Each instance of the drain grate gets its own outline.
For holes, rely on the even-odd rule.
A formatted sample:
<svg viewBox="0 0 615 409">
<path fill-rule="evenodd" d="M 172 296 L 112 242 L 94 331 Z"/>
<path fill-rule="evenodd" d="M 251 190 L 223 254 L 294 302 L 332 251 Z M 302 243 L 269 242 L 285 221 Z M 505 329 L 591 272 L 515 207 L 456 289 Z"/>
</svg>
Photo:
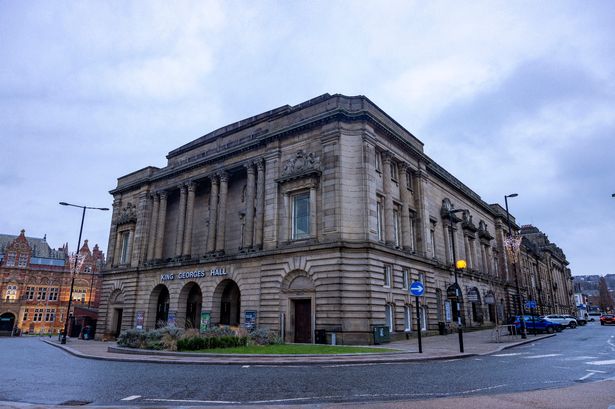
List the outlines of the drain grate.
<svg viewBox="0 0 615 409">
<path fill-rule="evenodd" d="M 92 401 L 71 400 L 70 400 L 64 402 L 59 404 L 59 406 L 83 406 L 88 404 L 92 402 Z"/>
</svg>

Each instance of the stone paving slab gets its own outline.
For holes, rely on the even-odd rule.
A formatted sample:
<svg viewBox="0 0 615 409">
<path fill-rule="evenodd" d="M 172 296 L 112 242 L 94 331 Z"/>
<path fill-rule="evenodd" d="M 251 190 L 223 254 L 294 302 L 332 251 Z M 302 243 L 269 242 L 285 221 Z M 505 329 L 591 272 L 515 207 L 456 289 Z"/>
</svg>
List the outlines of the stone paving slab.
<svg viewBox="0 0 615 409">
<path fill-rule="evenodd" d="M 116 343 L 69 338 L 64 346 L 56 339 L 42 339 L 47 343 L 74 355 L 84 358 L 134 362 L 149 362 L 193 364 L 246 365 L 299 365 L 387 363 L 394 362 L 412 362 L 416 361 L 456 359 L 479 355 L 488 355 L 505 349 L 555 336 L 555 334 L 543 335 L 528 335 L 527 339 L 522 339 L 518 336 L 500 336 L 496 342 L 493 329 L 463 333 L 464 353 L 460 353 L 458 333 L 454 334 L 422 337 L 423 354 L 418 352 L 418 342 L 416 338 L 383 344 L 379 347 L 398 350 L 398 352 L 328 355 L 266 355 L 210 354 L 141 350 L 118 347 Z"/>
</svg>

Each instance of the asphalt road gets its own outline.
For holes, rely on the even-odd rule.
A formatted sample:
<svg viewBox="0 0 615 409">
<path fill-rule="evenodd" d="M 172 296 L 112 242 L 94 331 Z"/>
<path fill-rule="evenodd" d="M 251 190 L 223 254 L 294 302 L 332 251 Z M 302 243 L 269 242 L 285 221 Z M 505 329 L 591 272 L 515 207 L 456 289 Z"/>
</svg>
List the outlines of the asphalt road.
<svg viewBox="0 0 615 409">
<path fill-rule="evenodd" d="M 74 357 L 35 338 L 0 338 L 0 401 L 35 403 L 53 405 L 71 403 L 106 405 L 172 406 L 239 404 L 258 404 L 262 405 L 402 401 L 512 393 L 563 387 L 609 379 L 615 381 L 615 326 L 603 327 L 595 322 L 587 326 L 565 331 L 557 336 L 487 356 L 443 361 L 354 365 L 302 365 L 284 367 L 163 364 L 98 361 Z"/>
</svg>

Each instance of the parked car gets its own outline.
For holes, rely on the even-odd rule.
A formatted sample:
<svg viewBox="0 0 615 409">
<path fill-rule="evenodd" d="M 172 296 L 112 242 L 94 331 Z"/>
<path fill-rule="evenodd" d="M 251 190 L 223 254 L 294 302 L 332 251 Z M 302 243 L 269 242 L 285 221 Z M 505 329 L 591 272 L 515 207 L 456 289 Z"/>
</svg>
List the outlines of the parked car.
<svg viewBox="0 0 615 409">
<path fill-rule="evenodd" d="M 545 332 L 551 334 L 555 332 L 560 332 L 563 330 L 563 326 L 561 324 L 551 321 L 545 319 L 538 316 L 529 316 L 524 316 L 525 326 L 528 333 L 541 333 Z M 520 316 L 516 316 L 514 321 L 515 329 L 519 332 L 521 329 L 521 323 Z"/>
<path fill-rule="evenodd" d="M 587 324 L 587 319 L 582 316 L 577 316 L 577 317 L 570 315 L 564 315 L 565 318 L 571 318 L 576 320 L 578 325 L 579 326 L 583 326 Z"/>
<path fill-rule="evenodd" d="M 589 317 L 589 321 L 594 322 L 595 320 L 600 318 L 601 314 L 600 312 L 590 312 L 588 313 Z"/>
<path fill-rule="evenodd" d="M 543 318 L 547 320 L 561 324 L 564 327 L 572 328 L 576 328 L 578 324 L 575 318 L 570 316 L 569 316 L 550 314 L 552 315 L 546 315 L 541 318 Z"/>
<path fill-rule="evenodd" d="M 613 314 L 604 314 L 600 317 L 600 321 L 601 325 L 606 325 L 615 324 L 615 315 Z"/>
</svg>

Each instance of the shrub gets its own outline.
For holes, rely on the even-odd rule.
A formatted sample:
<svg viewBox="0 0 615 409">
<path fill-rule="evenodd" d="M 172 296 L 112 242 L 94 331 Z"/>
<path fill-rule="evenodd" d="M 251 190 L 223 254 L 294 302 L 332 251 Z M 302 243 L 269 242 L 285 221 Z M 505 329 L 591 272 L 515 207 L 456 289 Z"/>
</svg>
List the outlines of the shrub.
<svg viewBox="0 0 615 409">
<path fill-rule="evenodd" d="M 259 345 L 282 344 L 282 340 L 277 333 L 266 328 L 258 328 L 249 333 L 249 343 Z"/>
<path fill-rule="evenodd" d="M 174 327 L 164 327 L 149 331 L 133 329 L 123 331 L 119 336 L 117 341 L 118 345 L 131 348 L 136 348 L 160 350 L 167 349 L 175 351 L 177 339 L 183 335 L 184 330 Z"/>
</svg>

